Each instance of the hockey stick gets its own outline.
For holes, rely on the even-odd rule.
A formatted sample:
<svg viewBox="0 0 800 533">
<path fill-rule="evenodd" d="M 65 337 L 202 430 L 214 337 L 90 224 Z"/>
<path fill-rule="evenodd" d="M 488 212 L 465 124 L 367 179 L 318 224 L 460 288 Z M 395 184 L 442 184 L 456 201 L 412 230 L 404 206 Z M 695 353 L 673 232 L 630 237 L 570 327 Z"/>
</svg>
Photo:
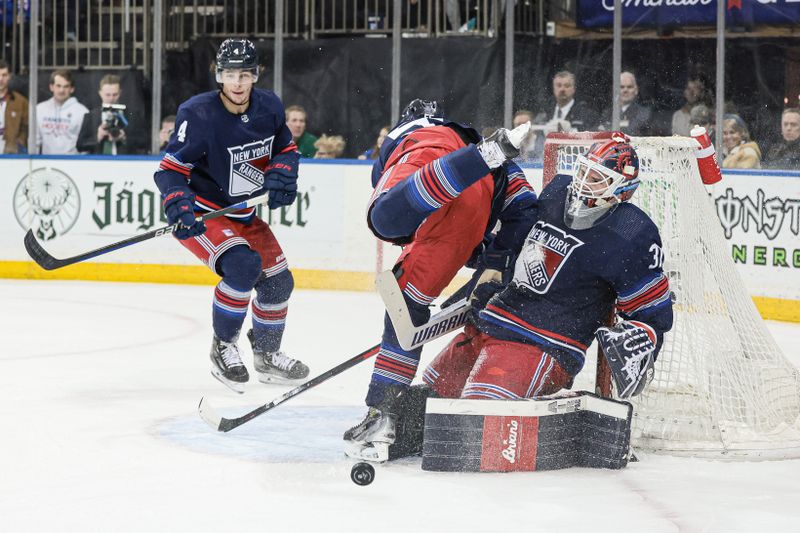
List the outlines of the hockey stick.
<svg viewBox="0 0 800 533">
<path fill-rule="evenodd" d="M 214 429 L 221 432 L 227 432 L 267 412 L 288 400 L 320 384 L 365 360 L 370 358 L 378 353 L 380 349 L 380 343 L 319 375 L 287 392 L 269 403 L 263 405 L 239 417 L 230 419 L 219 416 L 205 398 L 201 398 L 198 408 L 200 415 L 207 424 Z"/>
<path fill-rule="evenodd" d="M 467 298 L 463 298 L 433 315 L 426 324 L 419 326 L 414 326 L 404 298 L 393 272 L 389 270 L 379 274 L 376 279 L 376 287 L 383 300 L 401 347 L 406 350 L 411 350 L 463 326 L 469 316 L 471 309 Z"/>
<path fill-rule="evenodd" d="M 143 234 L 128 238 L 82 254 L 62 259 L 56 258 L 48 253 L 35 238 L 33 231 L 29 229 L 24 238 L 24 245 L 31 258 L 41 267 L 46 270 L 52 270 L 80 262 L 156 237 L 173 233 L 179 227 L 180 223 L 170 225 L 155 229 Z M 198 219 L 204 221 L 220 217 L 239 210 L 255 206 L 263 203 L 268 199 L 268 195 L 264 194 L 200 216 Z"/>
</svg>

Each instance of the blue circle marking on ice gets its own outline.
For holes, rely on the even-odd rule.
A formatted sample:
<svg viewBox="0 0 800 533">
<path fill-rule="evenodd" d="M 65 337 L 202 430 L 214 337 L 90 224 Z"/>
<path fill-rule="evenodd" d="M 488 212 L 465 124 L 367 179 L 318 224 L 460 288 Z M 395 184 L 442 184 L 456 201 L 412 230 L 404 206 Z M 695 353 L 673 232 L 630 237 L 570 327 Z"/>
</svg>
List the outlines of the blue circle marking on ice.
<svg viewBox="0 0 800 533">
<path fill-rule="evenodd" d="M 162 438 L 194 451 L 216 454 L 265 463 L 326 463 L 348 461 L 344 456 L 342 434 L 349 428 L 357 423 L 363 416 L 365 407 L 361 406 L 348 406 L 328 407 L 308 406 L 286 407 L 282 406 L 226 433 L 218 432 L 208 426 L 195 411 L 192 415 L 164 419 L 155 428 L 155 433 Z M 239 417 L 247 408 L 240 407 L 235 409 L 218 409 L 219 415 L 227 417 Z"/>
</svg>

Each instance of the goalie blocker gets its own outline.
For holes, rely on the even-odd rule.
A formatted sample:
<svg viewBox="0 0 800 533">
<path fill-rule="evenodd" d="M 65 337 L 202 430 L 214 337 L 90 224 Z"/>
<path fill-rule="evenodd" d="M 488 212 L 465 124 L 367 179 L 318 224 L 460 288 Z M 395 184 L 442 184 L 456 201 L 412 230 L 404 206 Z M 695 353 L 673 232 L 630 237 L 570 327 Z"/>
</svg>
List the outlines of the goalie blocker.
<svg viewBox="0 0 800 533">
<path fill-rule="evenodd" d="M 447 399 L 429 398 L 425 416 L 422 458 L 422 469 L 430 471 L 495 472 L 552 470 L 577 466 L 595 468 L 619 469 L 626 466 L 630 455 L 630 436 L 632 409 L 631 403 L 604 399 L 587 392 L 515 401 Z"/>
</svg>

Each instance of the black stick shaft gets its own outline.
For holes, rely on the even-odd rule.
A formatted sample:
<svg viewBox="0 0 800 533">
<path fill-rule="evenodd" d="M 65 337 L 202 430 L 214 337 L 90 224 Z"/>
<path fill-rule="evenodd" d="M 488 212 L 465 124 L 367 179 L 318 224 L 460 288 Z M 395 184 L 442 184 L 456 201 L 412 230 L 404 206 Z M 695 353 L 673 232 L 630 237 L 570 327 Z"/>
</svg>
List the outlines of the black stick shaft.
<svg viewBox="0 0 800 533">
<path fill-rule="evenodd" d="M 231 419 L 222 418 L 219 425 L 219 431 L 227 432 L 259 416 L 307 390 L 316 386 L 339 374 L 363 361 L 368 359 L 377 354 L 380 348 L 380 344 L 378 344 L 347 360 L 291 390 L 272 401 L 253 410 L 240 417 Z"/>
<path fill-rule="evenodd" d="M 59 259 L 49 254 L 41 245 L 36 238 L 32 230 L 28 230 L 24 238 L 24 244 L 28 253 L 40 267 L 46 270 L 52 270 L 80 262 L 156 237 L 173 233 L 179 226 L 179 222 L 171 225 L 158 228 L 145 233 L 132 237 L 71 257 Z M 266 201 L 268 195 L 261 195 L 203 215 L 199 218 L 204 221 L 220 217 L 242 209 L 248 208 Z"/>
</svg>

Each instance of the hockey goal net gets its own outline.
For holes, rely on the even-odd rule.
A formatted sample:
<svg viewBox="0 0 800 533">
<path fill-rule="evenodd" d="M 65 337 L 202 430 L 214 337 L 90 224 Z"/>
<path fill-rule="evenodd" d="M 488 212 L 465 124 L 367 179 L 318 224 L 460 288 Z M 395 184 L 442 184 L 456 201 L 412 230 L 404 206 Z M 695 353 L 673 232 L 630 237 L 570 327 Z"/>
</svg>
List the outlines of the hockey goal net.
<svg viewBox="0 0 800 533">
<path fill-rule="evenodd" d="M 701 181 L 694 154 L 695 140 L 685 137 L 633 137 L 632 142 L 639 156 L 641 183 L 632 200 L 649 215 L 659 228 L 665 251 L 664 268 L 674 295 L 674 327 L 667 335 L 656 365 L 655 379 L 642 394 L 634 399 L 633 445 L 638 449 L 669 454 L 734 459 L 774 459 L 800 457 L 800 376 L 797 369 L 786 359 L 766 328 L 735 267 L 711 201 Z M 545 185 L 556 173 L 571 173 L 577 154 L 585 153 L 597 139 L 610 137 L 608 132 L 550 134 L 545 144 L 543 179 Z"/>
</svg>

